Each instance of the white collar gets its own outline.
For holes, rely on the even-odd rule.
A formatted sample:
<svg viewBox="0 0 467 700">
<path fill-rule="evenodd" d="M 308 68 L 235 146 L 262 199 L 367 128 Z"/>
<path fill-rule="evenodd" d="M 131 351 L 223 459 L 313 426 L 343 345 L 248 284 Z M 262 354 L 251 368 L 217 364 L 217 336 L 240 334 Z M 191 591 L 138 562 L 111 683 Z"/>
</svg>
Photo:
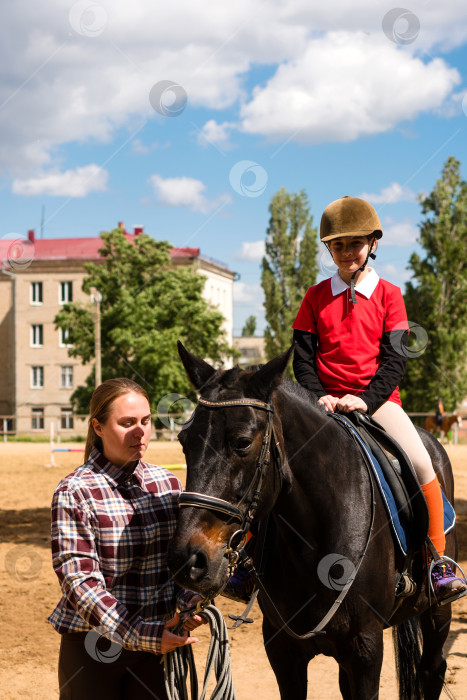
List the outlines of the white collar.
<svg viewBox="0 0 467 700">
<path fill-rule="evenodd" d="M 355 290 L 364 296 L 369 299 L 374 291 L 380 279 L 374 269 L 368 267 L 369 274 L 360 282 L 355 286 Z M 331 278 L 331 288 L 333 296 L 335 296 L 347 290 L 350 286 L 342 279 L 337 271 Z"/>
</svg>

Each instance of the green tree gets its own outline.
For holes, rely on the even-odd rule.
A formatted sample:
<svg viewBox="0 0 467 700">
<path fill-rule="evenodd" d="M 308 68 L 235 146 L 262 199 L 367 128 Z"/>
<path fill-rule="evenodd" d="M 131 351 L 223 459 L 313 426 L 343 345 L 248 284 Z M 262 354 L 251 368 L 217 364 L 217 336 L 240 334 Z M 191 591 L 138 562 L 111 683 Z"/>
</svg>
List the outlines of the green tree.
<svg viewBox="0 0 467 700">
<path fill-rule="evenodd" d="M 302 190 L 297 194 L 289 193 L 282 187 L 272 198 L 269 208 L 270 216 L 266 239 L 266 254 L 262 261 L 262 285 L 265 296 L 264 306 L 266 313 L 265 346 L 267 359 L 271 359 L 289 347 L 293 337 L 292 325 L 306 290 L 315 283 L 318 271 L 317 258 L 318 247 L 316 230 L 313 226 L 313 218 L 310 212 L 306 193 Z"/>
<path fill-rule="evenodd" d="M 420 197 L 422 212 L 425 217 L 420 226 L 419 242 L 424 250 L 424 258 L 413 252 L 409 265 L 415 280 L 407 284 L 405 298 L 409 320 L 417 324 L 413 329 L 414 345 L 410 347 L 406 375 L 402 384 L 407 410 L 422 411 L 435 409 L 437 396 L 442 396 L 446 410 L 453 411 L 467 393 L 467 184 L 461 177 L 460 162 L 450 156 L 444 166 L 441 177 L 430 194 Z"/>
<path fill-rule="evenodd" d="M 254 336 L 256 329 L 256 318 L 254 315 L 250 315 L 246 320 L 245 324 L 242 330 L 242 337 L 249 337 Z"/>
<path fill-rule="evenodd" d="M 164 241 L 156 241 L 146 234 L 140 234 L 131 243 L 120 228 L 100 234 L 104 245 L 99 251 L 103 262 L 85 264 L 87 274 L 81 288 L 89 295 L 94 288 L 102 294 L 101 311 L 102 380 L 122 376 L 134 379 L 148 391 L 153 410 L 163 395 L 177 393 L 194 396 L 177 353 L 176 341 L 180 339 L 190 351 L 218 362 L 232 354 L 222 330 L 223 316 L 217 311 L 211 309 L 202 295 L 205 279 L 192 268 L 175 268 L 170 265 L 170 245 Z M 81 358 L 83 365 L 94 359 L 94 320 L 92 304 L 72 303 L 65 305 L 55 318 L 56 327 L 69 330 L 70 356 Z M 87 412 L 94 385 L 94 369 L 83 386 L 78 387 L 70 399 L 78 412 Z"/>
</svg>

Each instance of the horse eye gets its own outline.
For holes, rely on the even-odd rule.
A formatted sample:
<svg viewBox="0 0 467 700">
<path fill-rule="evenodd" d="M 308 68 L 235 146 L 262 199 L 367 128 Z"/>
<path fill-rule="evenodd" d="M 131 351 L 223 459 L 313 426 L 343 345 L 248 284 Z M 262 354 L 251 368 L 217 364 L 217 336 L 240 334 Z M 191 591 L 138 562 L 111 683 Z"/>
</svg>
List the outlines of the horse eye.
<svg viewBox="0 0 467 700">
<path fill-rule="evenodd" d="M 234 448 L 237 452 L 242 453 L 246 452 L 250 447 L 252 443 L 252 439 L 245 437 L 240 437 L 235 440 L 234 444 Z"/>
</svg>

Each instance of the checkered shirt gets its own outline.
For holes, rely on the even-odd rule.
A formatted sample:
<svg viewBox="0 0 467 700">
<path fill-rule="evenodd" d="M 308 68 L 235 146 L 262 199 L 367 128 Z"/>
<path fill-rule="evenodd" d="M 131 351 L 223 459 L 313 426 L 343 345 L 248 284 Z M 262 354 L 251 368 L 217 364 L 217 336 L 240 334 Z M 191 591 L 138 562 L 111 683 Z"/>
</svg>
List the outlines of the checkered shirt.
<svg viewBox="0 0 467 700">
<path fill-rule="evenodd" d="M 94 447 L 87 462 L 61 481 L 55 491 L 52 503 L 52 552 L 53 566 L 64 594 L 48 620 L 60 634 L 99 627 L 102 634 L 120 642 L 127 649 L 160 653 L 160 642 L 165 622 L 172 617 L 177 606 L 186 605 L 194 593 L 179 588 L 174 582 L 166 561 L 168 545 L 175 529 L 181 484 L 177 478 L 161 467 L 139 461 L 135 471 L 130 475 L 110 462 Z"/>
</svg>

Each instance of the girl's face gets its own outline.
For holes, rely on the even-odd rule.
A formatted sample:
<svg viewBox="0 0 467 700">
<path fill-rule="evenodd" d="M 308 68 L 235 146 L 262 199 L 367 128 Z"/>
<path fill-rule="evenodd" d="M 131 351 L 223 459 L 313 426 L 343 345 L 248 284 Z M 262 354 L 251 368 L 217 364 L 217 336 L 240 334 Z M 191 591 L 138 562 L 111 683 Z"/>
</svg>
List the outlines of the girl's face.
<svg viewBox="0 0 467 700">
<path fill-rule="evenodd" d="M 143 395 L 133 392 L 129 392 L 118 397 L 111 403 L 109 415 L 105 423 L 99 423 L 98 419 L 93 419 L 92 424 L 97 435 L 102 439 L 104 456 L 118 467 L 130 466 L 143 457 L 148 445 L 151 431 L 151 415 L 149 403 Z"/>
<path fill-rule="evenodd" d="M 333 239 L 327 242 L 334 261 L 339 269 L 340 276 L 347 282 L 351 275 L 363 265 L 367 257 L 369 250 L 369 238 L 366 236 L 347 236 L 339 238 Z"/>
</svg>

